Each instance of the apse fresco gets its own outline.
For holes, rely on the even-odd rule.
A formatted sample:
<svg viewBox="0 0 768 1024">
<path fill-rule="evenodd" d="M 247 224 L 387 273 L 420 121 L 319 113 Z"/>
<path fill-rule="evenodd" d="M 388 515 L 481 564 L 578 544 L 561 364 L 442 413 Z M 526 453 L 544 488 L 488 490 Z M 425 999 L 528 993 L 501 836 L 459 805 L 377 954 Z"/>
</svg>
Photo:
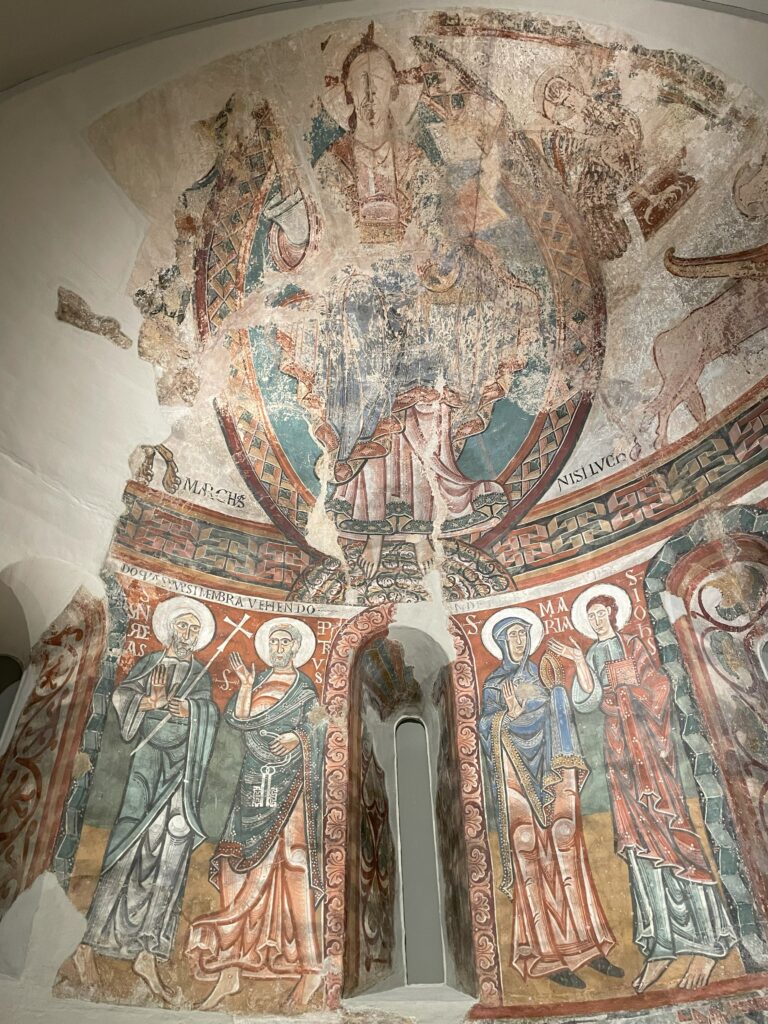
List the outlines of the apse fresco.
<svg viewBox="0 0 768 1024">
<path fill-rule="evenodd" d="M 724 896 L 727 880 L 718 873 L 708 830 L 715 822 L 703 816 L 676 719 L 671 681 L 661 667 L 655 635 L 644 624 L 648 618 L 637 569 L 558 598 L 553 616 L 550 601 L 504 607 L 481 622 L 474 614 L 466 622 L 482 641 L 476 659 L 481 714 L 479 724 L 486 784 L 486 807 L 499 921 L 512 938 L 509 958 L 500 962 L 502 985 L 522 998 L 532 983 L 543 994 L 542 979 L 571 990 L 571 998 L 648 992 L 663 982 L 678 990 L 697 990 L 712 977 L 731 978 L 745 970 L 736 952 L 737 933 Z"/>
<path fill-rule="evenodd" d="M 519 13 L 446 11 L 328 25 L 202 67 L 107 114 L 89 132 L 94 153 L 148 221 L 130 285 L 142 319 L 138 352 L 155 366 L 158 400 L 174 409 L 173 432 L 136 450 L 104 572 L 106 601 L 77 597 L 41 641 L 33 663 L 37 684 L 3 764 L 0 900 L 4 909 L 43 870 L 52 870 L 85 920 L 83 940 L 59 968 L 58 997 L 253 1016 L 329 1009 L 395 974 L 401 950 L 396 796 L 381 736 L 401 715 L 436 715 L 436 827 L 447 951 L 456 985 L 475 999 L 474 1018 L 601 1020 L 617 1013 L 661 1024 L 762 1019 L 768 988 L 768 375 L 768 120 L 761 100 L 685 53 L 651 50 L 611 30 Z M 120 326 L 65 292 L 61 315 L 120 342 Z M 445 658 L 428 669 L 396 629 L 425 634 Z"/>
</svg>

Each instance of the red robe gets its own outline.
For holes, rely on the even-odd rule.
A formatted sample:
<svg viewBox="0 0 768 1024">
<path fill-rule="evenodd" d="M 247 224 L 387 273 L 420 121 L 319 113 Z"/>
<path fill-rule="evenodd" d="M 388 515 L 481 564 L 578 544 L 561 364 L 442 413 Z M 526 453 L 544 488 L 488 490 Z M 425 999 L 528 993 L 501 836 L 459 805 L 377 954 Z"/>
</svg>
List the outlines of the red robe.
<svg viewBox="0 0 768 1024">
<path fill-rule="evenodd" d="M 677 764 L 671 724 L 671 690 L 668 678 L 655 668 L 642 641 L 636 637 L 620 638 L 627 656 L 623 659 L 604 663 L 599 674 L 604 689 L 600 708 L 604 714 L 604 749 L 607 779 L 611 797 L 617 854 L 622 855 L 632 847 L 637 855 L 651 860 L 658 866 L 669 866 L 679 877 L 706 884 L 715 883 L 701 841 L 690 819 Z"/>
</svg>

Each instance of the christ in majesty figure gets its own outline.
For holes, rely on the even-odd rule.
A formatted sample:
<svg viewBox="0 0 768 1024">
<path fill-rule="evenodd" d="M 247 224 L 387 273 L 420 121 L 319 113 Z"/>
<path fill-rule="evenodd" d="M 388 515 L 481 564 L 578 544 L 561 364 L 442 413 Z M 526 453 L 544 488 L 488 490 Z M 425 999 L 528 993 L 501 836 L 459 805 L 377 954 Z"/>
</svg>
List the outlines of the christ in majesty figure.
<svg viewBox="0 0 768 1024">
<path fill-rule="evenodd" d="M 433 567 L 435 530 L 456 538 L 498 521 L 509 505 L 502 486 L 493 479 L 471 479 L 456 461 L 466 439 L 486 430 L 495 402 L 507 396 L 513 376 L 526 366 L 528 344 L 539 335 L 539 293 L 510 272 L 491 232 L 510 218 L 496 201 L 496 178 L 484 176 L 504 112 L 467 120 L 467 127 L 494 122 L 475 144 L 476 159 L 448 167 L 415 142 L 416 128 L 396 124 L 393 111 L 401 85 L 391 54 L 373 42 L 372 28 L 342 63 L 341 82 L 351 112 L 347 128 L 316 161 L 315 170 L 325 196 L 336 199 L 353 223 L 343 236 L 334 217 L 322 226 L 318 255 L 311 252 L 317 222 L 300 190 L 269 197 L 263 214 L 273 221 L 270 242 L 274 264 L 304 292 L 291 301 L 293 323 L 277 336 L 287 355 L 283 365 L 301 381 L 300 397 L 315 416 L 314 433 L 331 457 L 333 493 L 329 505 L 342 538 L 365 541 L 359 561 L 366 577 L 376 576 L 385 540 L 410 540 L 422 571 Z M 318 312 L 296 322 L 303 295 L 316 287 L 319 254 L 328 281 Z"/>
</svg>

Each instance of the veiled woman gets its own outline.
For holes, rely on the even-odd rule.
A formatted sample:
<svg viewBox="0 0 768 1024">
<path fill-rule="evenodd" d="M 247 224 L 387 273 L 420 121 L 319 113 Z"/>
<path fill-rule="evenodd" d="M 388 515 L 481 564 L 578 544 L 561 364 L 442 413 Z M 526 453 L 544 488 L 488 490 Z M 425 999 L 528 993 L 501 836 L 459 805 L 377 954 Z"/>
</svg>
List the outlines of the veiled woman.
<svg viewBox="0 0 768 1024">
<path fill-rule="evenodd" d="M 624 973 L 606 959 L 615 942 L 593 881 L 581 824 L 579 791 L 589 772 L 579 749 L 566 690 L 555 678 L 556 663 L 549 658 L 552 687 L 544 686 L 537 663 L 530 657 L 542 639 L 543 628 L 537 617 L 525 609 L 514 609 L 483 631 L 487 647 L 500 651 L 503 662 L 484 681 L 480 734 L 496 810 L 503 875 L 500 888 L 513 902 L 512 964 L 524 979 L 546 977 L 559 985 L 584 989 L 585 983 L 575 972 L 585 965 L 614 978 Z"/>
</svg>

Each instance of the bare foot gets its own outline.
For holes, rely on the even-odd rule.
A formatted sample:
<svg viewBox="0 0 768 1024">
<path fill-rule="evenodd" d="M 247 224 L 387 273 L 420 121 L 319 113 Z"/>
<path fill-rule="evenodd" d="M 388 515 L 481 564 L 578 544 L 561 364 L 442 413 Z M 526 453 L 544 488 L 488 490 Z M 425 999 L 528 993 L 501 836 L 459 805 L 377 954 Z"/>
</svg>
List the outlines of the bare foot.
<svg viewBox="0 0 768 1024">
<path fill-rule="evenodd" d="M 642 993 L 658 981 L 673 961 L 671 958 L 664 960 L 655 960 L 646 962 L 642 972 L 632 983 L 638 994 Z"/>
<path fill-rule="evenodd" d="M 78 946 L 72 957 L 73 962 L 81 982 L 86 987 L 95 987 L 99 985 L 100 981 L 96 964 L 94 951 L 92 947 L 83 943 Z"/>
<path fill-rule="evenodd" d="M 423 574 L 435 568 L 435 551 L 430 538 L 424 537 L 417 540 L 414 546 L 417 563 Z"/>
<path fill-rule="evenodd" d="M 173 1002 L 175 995 L 163 982 L 159 975 L 156 961 L 153 955 L 144 950 L 137 955 L 132 965 L 134 973 L 142 979 L 154 994 L 169 1003 Z"/>
<path fill-rule="evenodd" d="M 369 536 L 359 559 L 360 564 L 366 579 L 373 579 L 377 572 L 379 567 L 383 542 L 383 537 L 379 535 Z"/>
<path fill-rule="evenodd" d="M 690 990 L 699 989 L 705 986 L 708 982 L 716 962 L 714 959 L 700 955 L 695 955 L 691 960 L 680 983 L 681 988 Z"/>
<path fill-rule="evenodd" d="M 227 996 L 237 994 L 240 990 L 240 973 L 238 967 L 228 967 L 221 972 L 214 988 L 204 1000 L 198 1004 L 197 1009 L 202 1010 L 212 1010 Z"/>
<path fill-rule="evenodd" d="M 288 1007 L 306 1006 L 322 984 L 323 978 L 320 973 L 309 973 L 303 975 L 296 984 L 291 992 L 288 1002 Z"/>
</svg>

